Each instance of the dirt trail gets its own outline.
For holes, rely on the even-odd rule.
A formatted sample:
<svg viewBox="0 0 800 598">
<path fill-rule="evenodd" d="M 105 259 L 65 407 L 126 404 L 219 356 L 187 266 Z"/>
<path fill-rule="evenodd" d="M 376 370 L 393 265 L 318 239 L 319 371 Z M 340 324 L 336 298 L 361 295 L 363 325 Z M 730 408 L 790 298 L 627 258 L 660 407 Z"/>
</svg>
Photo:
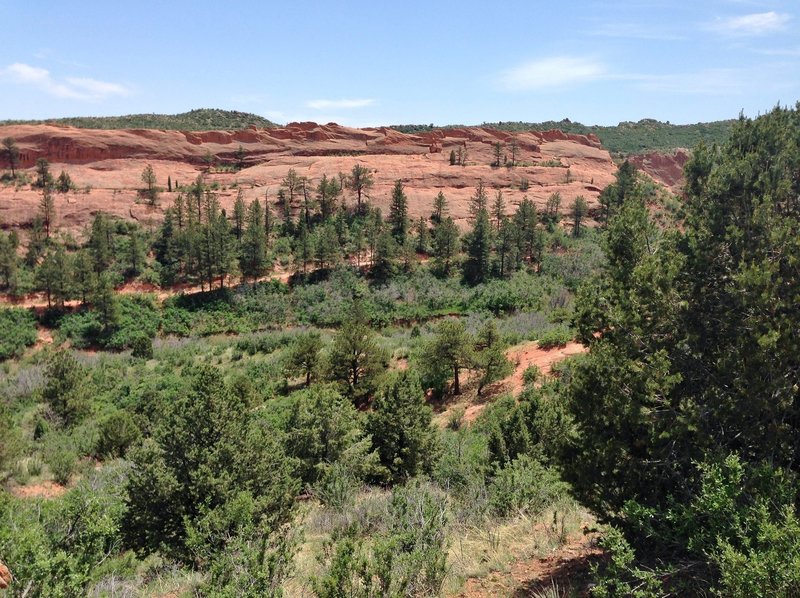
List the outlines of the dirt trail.
<svg viewBox="0 0 800 598">
<path fill-rule="evenodd" d="M 506 352 L 507 357 L 515 366 L 514 372 L 505 379 L 491 385 L 489 393 L 478 402 L 473 402 L 465 407 L 463 422 L 472 423 L 492 400 L 494 396 L 503 392 L 519 393 L 524 387 L 523 376 L 526 369 L 533 365 L 538 367 L 542 375 L 546 376 L 550 374 L 554 364 L 570 356 L 586 352 L 588 348 L 577 342 L 570 342 L 562 347 L 540 348 L 537 342 L 531 341 L 509 348 Z M 452 404 L 444 413 L 437 415 L 437 421 L 442 425 L 446 425 L 449 413 L 455 408 L 464 404 Z"/>
<path fill-rule="evenodd" d="M 564 545 L 547 556 L 520 560 L 514 563 L 507 573 L 494 572 L 484 577 L 468 579 L 459 597 L 464 598 L 473 598 L 507 596 L 518 598 L 530 596 L 549 595 L 547 590 L 557 589 L 556 595 L 567 595 L 588 596 L 589 571 L 592 564 L 602 558 L 603 551 L 596 545 L 596 536 L 582 534 L 569 537 Z"/>
<path fill-rule="evenodd" d="M 63 494 L 67 491 L 66 487 L 51 481 L 44 481 L 40 483 L 21 486 L 13 486 L 9 489 L 12 494 L 19 498 L 54 498 Z"/>
</svg>

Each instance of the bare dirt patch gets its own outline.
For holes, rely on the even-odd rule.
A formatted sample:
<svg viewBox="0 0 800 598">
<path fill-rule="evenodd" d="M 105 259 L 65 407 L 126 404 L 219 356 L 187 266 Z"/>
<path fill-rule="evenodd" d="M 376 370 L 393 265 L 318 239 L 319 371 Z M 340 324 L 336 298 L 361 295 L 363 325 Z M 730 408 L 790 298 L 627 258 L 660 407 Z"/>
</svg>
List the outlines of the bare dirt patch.
<svg viewBox="0 0 800 598">
<path fill-rule="evenodd" d="M 42 498 L 48 499 L 60 496 L 67 491 L 66 487 L 51 481 L 43 481 L 39 483 L 22 486 L 12 486 L 9 491 L 16 497 L 25 499 Z"/>
</svg>

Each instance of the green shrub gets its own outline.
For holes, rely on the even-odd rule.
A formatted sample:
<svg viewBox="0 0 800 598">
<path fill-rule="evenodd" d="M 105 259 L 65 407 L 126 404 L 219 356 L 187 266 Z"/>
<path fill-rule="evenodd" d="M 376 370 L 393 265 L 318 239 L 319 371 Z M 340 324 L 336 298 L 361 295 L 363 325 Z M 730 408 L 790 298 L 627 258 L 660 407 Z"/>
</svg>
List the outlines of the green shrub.
<svg viewBox="0 0 800 598">
<path fill-rule="evenodd" d="M 555 502 L 565 496 L 568 488 L 555 471 L 545 467 L 535 460 L 527 456 L 520 456 L 509 464 L 498 471 L 492 480 L 489 489 L 489 502 L 494 513 L 500 516 L 507 516 L 517 512 L 524 512 L 534 514 L 540 513 Z"/>
<path fill-rule="evenodd" d="M 565 326 L 553 328 L 544 332 L 537 340 L 539 347 L 543 349 L 548 349 L 558 347 L 563 347 L 574 339 L 575 333 Z"/>
<path fill-rule="evenodd" d="M 113 458 L 124 456 L 129 447 L 136 443 L 141 436 L 141 431 L 133 417 L 126 410 L 118 410 L 109 414 L 98 422 L 98 438 L 95 449 L 96 455 L 100 457 Z"/>
<path fill-rule="evenodd" d="M 30 311 L 18 308 L 2 308 L 0 312 L 0 349 L 0 361 L 21 356 L 26 347 L 33 345 L 36 341 L 37 335 L 35 317 Z"/>
</svg>

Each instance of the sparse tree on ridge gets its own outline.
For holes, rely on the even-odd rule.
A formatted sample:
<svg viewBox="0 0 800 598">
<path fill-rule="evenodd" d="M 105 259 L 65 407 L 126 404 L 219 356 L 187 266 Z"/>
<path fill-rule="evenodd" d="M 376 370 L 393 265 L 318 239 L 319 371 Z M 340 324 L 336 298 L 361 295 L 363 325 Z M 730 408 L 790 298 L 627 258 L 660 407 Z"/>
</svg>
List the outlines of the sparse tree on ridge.
<svg viewBox="0 0 800 598">
<path fill-rule="evenodd" d="M 374 179 L 368 168 L 359 164 L 355 164 L 352 169 L 350 175 L 346 181 L 347 187 L 356 194 L 357 202 L 357 210 L 360 214 L 362 210 L 362 198 L 368 197 L 368 193 L 374 184 Z"/>
<path fill-rule="evenodd" d="M 2 151 L 6 161 L 9 165 L 12 174 L 12 178 L 16 178 L 16 168 L 19 162 L 19 154 L 20 156 L 19 148 L 12 137 L 5 137 L 2 142 Z"/>
</svg>

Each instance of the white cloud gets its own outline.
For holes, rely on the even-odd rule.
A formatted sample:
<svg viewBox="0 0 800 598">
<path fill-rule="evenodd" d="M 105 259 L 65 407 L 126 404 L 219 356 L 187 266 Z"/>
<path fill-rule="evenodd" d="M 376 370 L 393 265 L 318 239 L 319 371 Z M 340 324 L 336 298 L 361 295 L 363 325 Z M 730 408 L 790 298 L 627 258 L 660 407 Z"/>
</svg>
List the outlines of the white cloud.
<svg viewBox="0 0 800 598">
<path fill-rule="evenodd" d="M 743 91 L 747 78 L 742 71 L 734 69 L 710 69 L 696 72 L 654 75 L 632 75 L 624 78 L 634 81 L 640 89 L 653 92 L 696 95 L 736 95 Z"/>
<path fill-rule="evenodd" d="M 604 64 L 590 57 L 556 56 L 522 64 L 502 72 L 499 78 L 500 85 L 505 89 L 514 91 L 551 89 L 589 82 L 602 78 L 607 75 L 607 70 Z"/>
<path fill-rule="evenodd" d="M 306 106 L 315 110 L 342 109 L 353 109 L 367 107 L 372 105 L 376 102 L 372 99 L 344 99 L 336 100 L 318 99 L 306 102 Z"/>
<path fill-rule="evenodd" d="M 13 63 L 0 71 L 0 78 L 20 84 L 34 86 L 51 95 L 61 98 L 85 100 L 100 100 L 110 96 L 126 95 L 130 92 L 125 86 L 115 83 L 101 81 L 90 78 L 82 78 L 68 77 L 62 82 L 56 81 L 48 70 L 21 63 Z"/>
<path fill-rule="evenodd" d="M 787 24 L 792 17 L 788 14 L 771 11 L 763 13 L 755 13 L 736 17 L 724 18 L 719 18 L 713 23 L 709 25 L 709 29 L 716 31 L 723 34 L 738 36 L 757 36 L 785 29 Z"/>
</svg>

